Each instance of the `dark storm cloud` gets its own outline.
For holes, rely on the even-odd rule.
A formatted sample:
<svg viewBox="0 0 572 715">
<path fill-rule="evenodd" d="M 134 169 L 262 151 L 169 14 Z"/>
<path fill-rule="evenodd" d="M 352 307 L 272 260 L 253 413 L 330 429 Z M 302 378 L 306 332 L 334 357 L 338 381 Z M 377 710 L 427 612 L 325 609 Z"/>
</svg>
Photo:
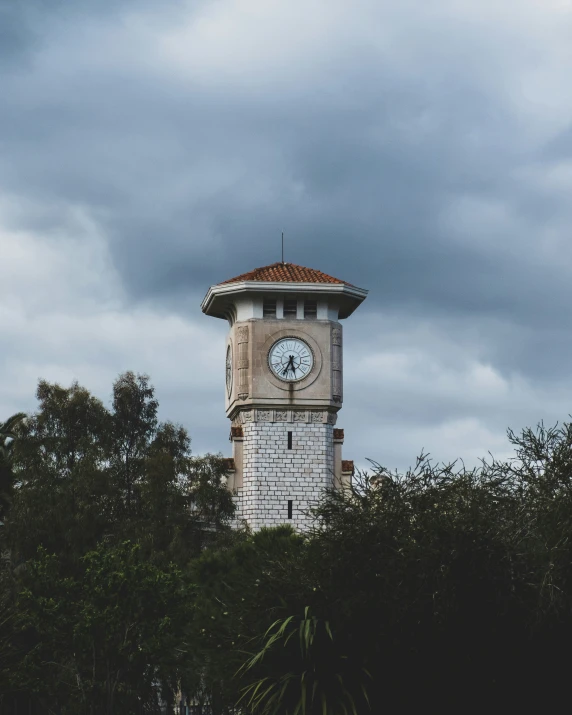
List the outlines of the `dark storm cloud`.
<svg viewBox="0 0 572 715">
<path fill-rule="evenodd" d="M 131 304 L 150 304 L 200 320 L 198 304 L 209 285 L 279 258 L 280 232 L 286 231 L 286 260 L 315 267 L 371 290 L 350 334 L 356 358 L 370 350 L 424 348 L 445 373 L 472 358 L 491 365 L 508 383 L 517 372 L 545 385 L 567 376 L 572 357 L 570 251 L 561 244 L 571 218 L 566 190 L 555 191 L 544 175 L 572 152 L 571 130 L 532 131 L 536 115 L 520 101 L 519 41 L 509 37 L 488 48 L 494 28 L 467 22 L 450 27 L 438 20 L 425 32 L 423 17 L 397 18 L 406 28 L 404 43 L 419 49 L 419 57 L 404 58 L 400 43 L 381 54 L 364 28 L 364 42 L 330 52 L 322 61 L 302 63 L 286 77 L 260 63 L 228 80 L 211 67 L 199 78 L 196 62 L 181 70 L 148 48 L 129 24 L 133 15 L 178 13 L 177 4 L 76 2 L 71 11 L 61 2 L 51 20 L 36 2 L 23 14 L 10 9 L 4 22 L 6 70 L 0 81 L 6 101 L 0 109 L 0 183 L 6 193 L 35 201 L 36 210 L 15 213 L 13 226 L 39 232 L 48 241 L 61 230 L 61 204 L 82 206 L 101 228 Z M 512 408 L 510 395 L 503 406 L 445 386 L 441 393 L 386 383 L 373 391 L 358 373 L 346 377 L 354 405 L 345 414 L 358 424 L 360 411 L 380 424 L 456 420 L 468 414 L 502 431 Z M 375 343 L 375 321 L 379 315 L 404 327 L 391 338 L 384 323 Z M 371 35 L 383 35 L 387 28 L 372 22 Z M 426 336 L 415 334 L 418 324 L 431 324 Z M 295 37 L 285 66 L 296 61 Z M 387 410 L 379 412 L 379 396 L 383 393 Z"/>
<path fill-rule="evenodd" d="M 451 292 L 473 280 L 478 293 L 486 276 L 496 282 L 497 268 L 473 247 L 452 245 L 435 224 L 435 216 L 453 191 L 496 189 L 506 168 L 499 154 L 468 169 L 463 137 L 440 129 L 406 145 L 399 122 L 416 122 L 436 98 L 419 96 L 420 88 L 383 86 L 372 90 L 373 77 L 361 76 L 361 86 L 352 90 L 357 103 L 360 93 L 369 98 L 356 111 L 340 110 L 319 95 L 293 105 L 291 97 L 221 97 L 192 89 L 185 97 L 178 86 L 167 87 L 124 76 L 100 76 L 95 84 L 79 75 L 43 91 L 34 86 L 12 87 L 14 100 L 1 125 L 5 152 L 12 153 L 10 184 L 45 195 L 87 203 L 107 215 L 114 237 L 113 250 L 134 295 L 185 290 L 197 280 L 215 281 L 277 257 L 280 231 L 286 229 L 289 260 L 319 266 L 335 274 L 343 262 L 348 280 L 377 287 L 373 299 L 449 302 Z M 464 109 L 450 123 L 465 132 L 485 119 Z M 483 98 L 464 91 L 461 105 L 478 107 Z M 477 291 L 465 291 L 467 309 L 474 310 Z"/>
<path fill-rule="evenodd" d="M 112 14 L 134 0 L 76 0 L 72 3 L 62 0 L 0 0 L 0 69 L 4 67 L 13 68 L 29 64 L 35 51 L 39 50 L 50 31 L 59 22 L 68 22 L 79 17 L 105 15 Z"/>
<path fill-rule="evenodd" d="M 23 12 L 19 3 L 16 3 L 11 0 L 0 0 L 0 65 L 6 63 L 10 63 L 20 56 L 32 44 L 34 37 L 34 33 L 30 23 Z"/>
<path fill-rule="evenodd" d="M 12 106 L 2 116 L 3 155 L 12 153 L 10 183 L 49 195 L 84 202 L 108 213 L 115 236 L 113 247 L 133 291 L 171 291 L 202 275 L 209 264 L 213 281 L 247 267 L 276 258 L 279 232 L 285 227 L 292 260 L 323 266 L 335 273 L 341 258 L 351 275 L 347 279 L 385 286 L 380 298 L 422 295 L 439 301 L 444 275 L 452 289 L 474 276 L 479 289 L 483 271 L 495 278 L 495 269 L 478 255 L 478 246 L 458 248 L 447 241 L 435 224 L 435 215 L 453 191 L 496 191 L 508 169 L 506 156 L 497 152 L 472 163 L 462 139 L 472 129 L 487 130 L 487 113 L 479 108 L 486 99 L 462 87 L 447 90 L 461 103 L 446 123 L 417 140 L 403 136 L 399 122 L 418 122 L 440 99 L 423 95 L 421 87 L 374 86 L 375 76 L 362 76 L 347 101 L 368 97 L 356 111 L 342 110 L 318 95 L 292 106 L 290 97 L 220 97 L 191 89 L 185 98 L 178 86 L 167 87 L 115 73 L 87 79 L 80 74 L 38 88 L 33 78 L 19 86 L 21 78 L 11 83 Z M 269 186 L 270 198 L 266 201 L 248 196 L 248 187 Z M 210 255 L 211 237 L 218 236 L 225 249 Z M 147 266 L 152 266 L 156 279 L 150 287 Z M 510 136 L 510 120 L 505 121 L 505 133 Z M 301 186 L 299 195 L 292 191 L 291 184 Z M 159 201 L 152 202 L 153 188 Z"/>
</svg>

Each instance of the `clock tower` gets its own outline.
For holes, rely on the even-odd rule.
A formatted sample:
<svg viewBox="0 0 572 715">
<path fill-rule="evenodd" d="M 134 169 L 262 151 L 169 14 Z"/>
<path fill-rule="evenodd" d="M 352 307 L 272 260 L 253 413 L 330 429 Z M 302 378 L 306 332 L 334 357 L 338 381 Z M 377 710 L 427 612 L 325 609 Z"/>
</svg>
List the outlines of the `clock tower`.
<svg viewBox="0 0 572 715">
<path fill-rule="evenodd" d="M 299 530 L 307 530 L 312 520 L 307 510 L 316 503 L 325 488 L 344 486 L 351 478 L 353 463 L 342 460 L 343 430 L 335 427 L 343 396 L 343 332 L 340 320 L 347 318 L 367 296 L 367 291 L 316 270 L 289 263 L 274 263 L 210 287 L 200 307 L 208 315 L 227 320 L 230 326 L 226 346 L 226 412 L 231 422 L 233 457 L 229 462 L 229 486 L 237 497 L 237 519 L 245 520 L 252 529 L 289 523 Z"/>
</svg>

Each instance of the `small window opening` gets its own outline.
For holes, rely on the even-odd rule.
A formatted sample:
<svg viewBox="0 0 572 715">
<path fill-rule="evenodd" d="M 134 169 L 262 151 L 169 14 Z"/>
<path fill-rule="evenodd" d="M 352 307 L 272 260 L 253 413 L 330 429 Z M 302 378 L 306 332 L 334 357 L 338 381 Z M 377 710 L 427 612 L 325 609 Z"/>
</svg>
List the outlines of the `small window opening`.
<svg viewBox="0 0 572 715">
<path fill-rule="evenodd" d="M 289 430 L 287 434 L 288 438 L 288 448 L 289 450 L 292 449 L 292 432 L 290 431 Z"/>
<path fill-rule="evenodd" d="M 276 299 L 264 299 L 263 304 L 263 317 L 276 317 Z"/>
<path fill-rule="evenodd" d="M 284 318 L 297 318 L 297 299 L 286 299 L 284 302 Z"/>
<path fill-rule="evenodd" d="M 304 302 L 304 317 L 307 319 L 317 319 L 317 301 L 308 300 Z"/>
<path fill-rule="evenodd" d="M 292 519 L 293 517 L 293 500 L 288 500 L 288 519 Z"/>
</svg>

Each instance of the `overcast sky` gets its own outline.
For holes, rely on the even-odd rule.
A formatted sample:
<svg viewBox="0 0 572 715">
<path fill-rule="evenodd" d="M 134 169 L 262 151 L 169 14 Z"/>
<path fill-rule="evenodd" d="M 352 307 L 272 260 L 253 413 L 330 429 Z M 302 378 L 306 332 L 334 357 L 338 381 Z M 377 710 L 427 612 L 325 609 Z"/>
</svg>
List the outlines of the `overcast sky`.
<svg viewBox="0 0 572 715">
<path fill-rule="evenodd" d="M 210 285 L 280 258 L 280 231 L 286 231 L 286 260 L 325 271 L 371 291 L 363 306 L 345 323 L 345 402 L 338 424 L 346 430 L 345 456 L 363 464 L 368 456 L 392 468 L 406 468 L 423 447 L 439 461 L 462 456 L 469 464 L 488 452 L 507 455 L 506 429 L 565 420 L 572 411 L 572 9 L 571 0 L 176 0 L 0 0 L 0 417 L 34 409 L 38 377 L 69 385 L 74 378 L 108 403 L 114 378 L 127 369 L 151 375 L 164 418 L 182 423 L 192 435 L 194 453 L 230 451 L 224 405 L 224 351 L 226 323 L 202 315 L 199 303 Z"/>
</svg>

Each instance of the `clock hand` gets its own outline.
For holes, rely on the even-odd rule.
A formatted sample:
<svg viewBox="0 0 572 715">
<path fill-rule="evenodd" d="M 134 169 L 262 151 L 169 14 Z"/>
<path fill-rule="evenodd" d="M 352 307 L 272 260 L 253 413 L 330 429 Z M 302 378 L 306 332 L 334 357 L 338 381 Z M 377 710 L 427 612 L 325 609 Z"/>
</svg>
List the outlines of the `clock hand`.
<svg viewBox="0 0 572 715">
<path fill-rule="evenodd" d="M 288 362 L 282 372 L 282 373 L 286 378 L 289 369 L 292 369 L 293 374 L 295 375 L 295 368 L 293 362 L 293 356 L 291 355 L 290 354 Z"/>
</svg>

